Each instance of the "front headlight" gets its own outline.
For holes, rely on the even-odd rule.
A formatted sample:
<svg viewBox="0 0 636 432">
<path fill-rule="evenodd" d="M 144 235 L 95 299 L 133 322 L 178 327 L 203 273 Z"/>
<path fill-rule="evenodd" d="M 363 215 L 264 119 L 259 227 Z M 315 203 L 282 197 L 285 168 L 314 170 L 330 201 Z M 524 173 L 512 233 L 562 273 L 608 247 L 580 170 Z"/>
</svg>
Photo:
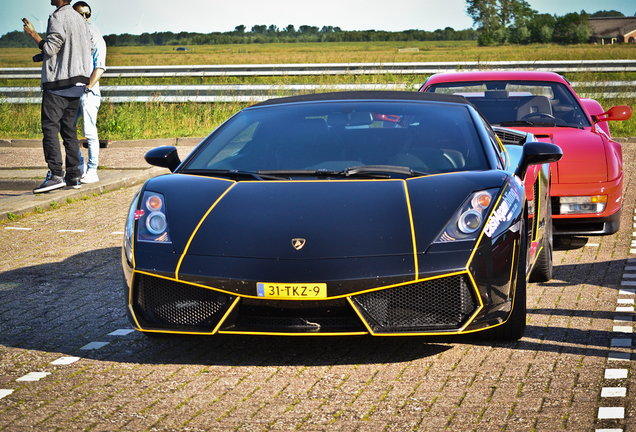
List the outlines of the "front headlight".
<svg viewBox="0 0 636 432">
<path fill-rule="evenodd" d="M 484 223 L 484 220 L 492 203 L 494 197 L 499 189 L 491 189 L 473 193 L 471 197 L 465 202 L 457 213 L 453 217 L 434 243 L 442 243 L 471 240 L 475 239 Z"/>
<path fill-rule="evenodd" d="M 138 221 L 137 240 L 141 242 L 152 242 L 171 243 L 166 214 L 166 206 L 164 196 L 160 193 L 145 191 L 141 199 L 141 204 L 139 209 L 135 211 L 134 218 Z"/>
<path fill-rule="evenodd" d="M 559 210 L 561 215 L 572 214 L 590 214 L 601 213 L 605 210 L 607 203 L 607 195 L 598 195 L 596 196 L 589 196 L 559 197 Z"/>
</svg>

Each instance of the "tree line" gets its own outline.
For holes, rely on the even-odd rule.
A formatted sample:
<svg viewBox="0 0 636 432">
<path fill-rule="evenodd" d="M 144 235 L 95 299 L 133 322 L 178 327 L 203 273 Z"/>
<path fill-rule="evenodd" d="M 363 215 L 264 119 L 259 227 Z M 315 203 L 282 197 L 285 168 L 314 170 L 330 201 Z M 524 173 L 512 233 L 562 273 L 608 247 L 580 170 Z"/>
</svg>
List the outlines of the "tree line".
<svg viewBox="0 0 636 432">
<path fill-rule="evenodd" d="M 237 25 L 233 31 L 205 33 L 182 32 L 178 33 L 166 32 L 144 33 L 140 35 L 124 34 L 113 34 L 104 36 L 107 46 L 180 46 L 230 44 L 360 42 L 460 41 L 477 40 L 480 45 L 545 43 L 574 44 L 587 42 L 590 36 L 589 17 L 624 16 L 618 11 L 600 11 L 592 15 L 585 13 L 571 13 L 561 17 L 536 12 L 523 0 L 467 0 L 467 12 L 473 19 L 476 27 L 457 31 L 450 27 L 433 31 L 417 30 L 408 30 L 396 32 L 369 30 L 365 31 L 345 31 L 338 27 L 330 26 L 319 27 L 303 25 L 297 28 L 291 24 L 281 29 L 274 25 L 253 25 L 249 31 L 245 25 Z M 22 31 L 12 31 L 0 37 L 0 48 L 33 48 L 32 39 Z"/>
<path fill-rule="evenodd" d="M 608 11 L 603 10 L 590 15 L 583 10 L 579 13 L 574 12 L 561 16 L 546 14 L 542 14 L 531 8 L 526 0 L 466 0 L 466 9 L 468 14 L 473 20 L 474 26 L 479 31 L 478 44 L 484 46 L 509 43 L 514 44 L 546 43 L 569 44 L 577 44 L 589 42 L 591 34 L 590 18 L 624 17 L 623 13 L 614 10 Z"/>
<path fill-rule="evenodd" d="M 303 25 L 296 29 L 292 24 L 280 30 L 276 25 L 255 25 L 249 30 L 243 25 L 238 25 L 234 31 L 205 33 L 183 32 L 178 33 L 166 32 L 144 33 L 140 35 L 126 34 L 113 34 L 104 36 L 107 46 L 182 46 L 228 44 L 300 43 L 342 42 L 415 41 L 450 41 L 477 40 L 479 33 L 476 29 L 467 29 L 457 31 L 450 27 L 433 31 L 411 30 L 396 32 L 368 30 L 364 31 L 343 31 L 339 27 L 327 26 L 319 27 Z M 0 48 L 25 47 L 33 47 L 32 39 L 21 31 L 14 31 L 0 37 Z"/>
</svg>

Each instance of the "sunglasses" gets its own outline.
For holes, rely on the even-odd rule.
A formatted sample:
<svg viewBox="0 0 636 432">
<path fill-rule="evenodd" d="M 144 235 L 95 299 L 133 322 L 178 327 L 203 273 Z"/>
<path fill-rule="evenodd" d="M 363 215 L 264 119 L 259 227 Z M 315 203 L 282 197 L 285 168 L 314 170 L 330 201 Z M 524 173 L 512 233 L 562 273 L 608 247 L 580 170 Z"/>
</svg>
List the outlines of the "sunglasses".
<svg viewBox="0 0 636 432">
<path fill-rule="evenodd" d="M 86 19 L 90 18 L 91 17 L 91 13 L 89 12 L 77 12 L 81 15 Z"/>
</svg>

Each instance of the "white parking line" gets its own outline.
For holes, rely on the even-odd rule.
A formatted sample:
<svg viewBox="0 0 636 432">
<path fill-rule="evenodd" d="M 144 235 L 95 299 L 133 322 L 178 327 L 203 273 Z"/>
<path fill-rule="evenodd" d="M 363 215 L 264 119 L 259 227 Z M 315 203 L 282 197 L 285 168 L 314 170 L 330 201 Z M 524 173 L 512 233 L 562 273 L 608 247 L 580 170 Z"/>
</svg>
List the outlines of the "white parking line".
<svg viewBox="0 0 636 432">
<path fill-rule="evenodd" d="M 13 393 L 15 391 L 12 389 L 0 389 L 0 399 L 1 399 Z"/>
<path fill-rule="evenodd" d="M 613 326 L 612 331 L 618 333 L 633 333 L 633 329 L 632 326 Z"/>
<path fill-rule="evenodd" d="M 632 306 L 620 306 L 616 307 L 616 312 L 634 312 L 634 307 Z"/>
<path fill-rule="evenodd" d="M 130 333 L 134 332 L 134 330 L 132 329 L 119 329 L 107 334 L 110 336 L 124 336 L 129 334 Z"/>
<path fill-rule="evenodd" d="M 627 378 L 628 374 L 628 370 L 626 369 L 606 369 L 604 378 L 607 379 L 623 379 Z"/>
<path fill-rule="evenodd" d="M 630 338 L 612 338 L 610 342 L 611 342 L 611 347 L 631 347 L 632 345 L 632 339 Z"/>
<path fill-rule="evenodd" d="M 619 295 L 635 295 L 636 291 L 636 289 L 632 288 L 624 288 L 619 290 Z"/>
<path fill-rule="evenodd" d="M 80 348 L 80 350 L 95 350 L 100 349 L 105 346 L 109 344 L 109 342 L 92 342 Z"/>
<path fill-rule="evenodd" d="M 5 230 L 17 230 L 28 231 L 32 230 L 32 228 L 14 227 L 5 227 Z"/>
<path fill-rule="evenodd" d="M 624 419 L 625 413 L 625 407 L 600 407 L 598 413 L 598 419 Z"/>
<path fill-rule="evenodd" d="M 62 357 L 50 363 L 52 365 L 67 365 L 75 362 L 79 360 L 81 358 L 79 357 Z"/>
<path fill-rule="evenodd" d="M 43 378 L 51 374 L 48 372 L 31 372 L 15 380 L 18 381 L 38 381 Z"/>
<path fill-rule="evenodd" d="M 608 361 L 630 361 L 631 359 L 631 353 L 627 352 L 609 352 L 608 357 Z"/>
<path fill-rule="evenodd" d="M 627 389 L 623 387 L 603 387 L 601 393 L 601 397 L 625 397 L 626 395 L 626 391 Z"/>
<path fill-rule="evenodd" d="M 85 232 L 85 230 L 78 230 L 66 229 L 62 229 L 57 231 L 59 233 L 67 232 L 74 233 L 78 233 Z"/>
</svg>

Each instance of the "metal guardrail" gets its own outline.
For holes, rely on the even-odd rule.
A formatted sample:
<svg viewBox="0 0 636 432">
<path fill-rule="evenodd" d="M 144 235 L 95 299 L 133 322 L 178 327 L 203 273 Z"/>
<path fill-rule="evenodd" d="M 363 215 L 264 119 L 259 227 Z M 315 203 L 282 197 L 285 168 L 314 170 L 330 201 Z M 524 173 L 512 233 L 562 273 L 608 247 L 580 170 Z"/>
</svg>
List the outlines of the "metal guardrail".
<svg viewBox="0 0 636 432">
<path fill-rule="evenodd" d="M 276 97 L 289 96 L 316 92 L 358 90 L 390 90 L 413 91 L 418 90 L 419 84 L 410 85 L 404 84 L 346 84 L 342 85 L 160 85 L 138 86 L 101 86 L 102 100 L 106 103 L 151 102 L 159 103 L 192 102 L 204 103 L 225 102 L 257 102 Z M 627 91 L 636 88 L 636 81 L 610 81 L 608 82 L 575 82 L 571 83 L 573 87 L 581 89 L 578 93 L 580 97 L 601 98 L 607 99 L 620 98 L 636 98 L 636 92 Z M 41 103 L 41 91 L 39 87 L 0 87 L 0 103 L 15 103 L 20 104 Z"/>
<path fill-rule="evenodd" d="M 163 102 L 167 103 L 182 102 L 258 102 L 276 97 L 289 96 L 316 92 L 358 90 L 417 90 L 419 85 L 409 86 L 405 84 L 349 84 L 345 85 L 160 85 L 138 86 L 100 86 L 103 102 L 110 103 L 145 102 Z M 0 87 L 0 102 L 9 103 L 41 103 L 41 91 L 39 87 Z"/>
<path fill-rule="evenodd" d="M 546 71 L 561 73 L 586 71 L 593 72 L 636 72 L 636 60 L 551 60 L 549 61 L 505 61 L 483 62 L 403 62 L 381 63 L 357 63 L 287 64 L 245 64 L 223 65 L 184 65 L 162 66 L 111 66 L 103 76 L 107 78 L 146 78 L 248 76 L 300 76 L 323 75 L 374 75 L 395 74 L 399 75 L 416 74 L 427 74 L 456 71 L 516 69 Z M 0 68 L 0 79 L 39 79 L 41 67 L 31 68 Z"/>
</svg>

